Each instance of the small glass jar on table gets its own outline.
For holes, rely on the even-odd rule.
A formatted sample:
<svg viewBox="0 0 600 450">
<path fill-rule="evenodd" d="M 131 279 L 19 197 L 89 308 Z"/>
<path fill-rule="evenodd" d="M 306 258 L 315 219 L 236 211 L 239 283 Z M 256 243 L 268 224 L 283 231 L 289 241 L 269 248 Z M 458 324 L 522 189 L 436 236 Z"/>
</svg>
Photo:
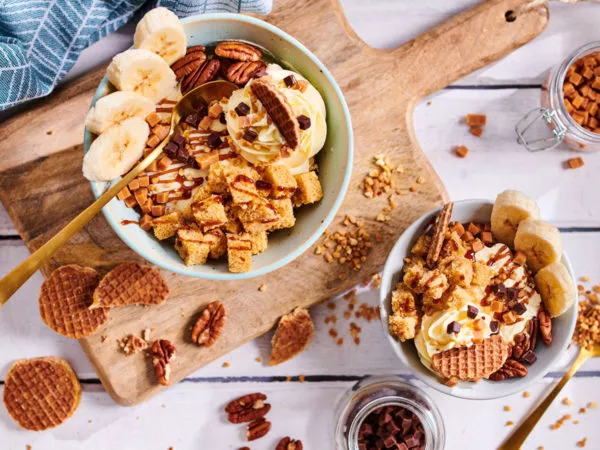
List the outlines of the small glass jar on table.
<svg viewBox="0 0 600 450">
<path fill-rule="evenodd" d="M 364 424 L 370 422 L 373 414 L 377 414 L 386 408 L 398 411 L 398 413 L 410 417 L 420 425 L 419 429 L 424 435 L 424 443 L 422 447 L 426 450 L 443 450 L 445 445 L 445 431 L 441 413 L 428 395 L 422 390 L 396 376 L 376 376 L 365 378 L 358 382 L 343 396 L 338 405 L 335 414 L 337 422 L 335 428 L 334 441 L 336 450 L 358 450 L 362 448 L 359 444 L 364 431 Z M 398 429 L 399 434 L 402 430 L 402 424 L 397 423 Z"/>
<path fill-rule="evenodd" d="M 528 113 L 515 127 L 519 142 L 532 152 L 553 148 L 563 142 L 571 149 L 579 151 L 595 151 L 600 150 L 600 83 L 600 40 L 581 47 L 569 55 L 557 66 L 552 69 L 543 85 L 541 95 L 541 106 Z"/>
</svg>

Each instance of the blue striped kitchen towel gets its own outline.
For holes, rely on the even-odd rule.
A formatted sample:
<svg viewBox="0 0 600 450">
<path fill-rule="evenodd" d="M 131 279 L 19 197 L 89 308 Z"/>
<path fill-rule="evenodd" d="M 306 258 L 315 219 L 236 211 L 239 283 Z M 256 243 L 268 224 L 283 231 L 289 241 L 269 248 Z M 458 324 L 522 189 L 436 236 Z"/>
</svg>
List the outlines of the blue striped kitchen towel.
<svg viewBox="0 0 600 450">
<path fill-rule="evenodd" d="M 154 6 L 163 6 L 172 10 L 180 17 L 198 13 L 219 12 L 250 12 L 262 14 L 268 13 L 273 5 L 271 0 L 0 0 L 0 111 L 28 100 L 48 95 L 74 64 L 82 50 Z"/>
</svg>

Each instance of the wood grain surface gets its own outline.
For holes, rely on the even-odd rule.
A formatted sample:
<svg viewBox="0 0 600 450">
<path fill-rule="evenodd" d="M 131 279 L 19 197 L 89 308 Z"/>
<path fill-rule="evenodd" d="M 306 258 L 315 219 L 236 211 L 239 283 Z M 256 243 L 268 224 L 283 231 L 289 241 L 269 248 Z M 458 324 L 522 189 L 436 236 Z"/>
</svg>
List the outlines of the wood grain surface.
<svg viewBox="0 0 600 450">
<path fill-rule="evenodd" d="M 448 199 L 444 187 L 418 146 L 412 125 L 413 107 L 422 97 L 503 56 L 537 36 L 545 28 L 548 18 L 546 8 L 533 9 L 510 24 L 504 20 L 505 11 L 518 7 L 524 0 L 489 0 L 392 51 L 374 50 L 362 42 L 348 26 L 338 4 L 329 0 L 294 1 L 281 0 L 266 19 L 297 38 L 316 54 L 331 71 L 343 90 L 351 110 L 355 136 L 355 164 L 350 189 L 334 224 L 338 225 L 347 213 L 365 219 L 367 231 L 382 233 L 384 240 L 376 244 L 361 272 L 348 272 L 336 265 L 328 265 L 310 250 L 286 267 L 260 278 L 242 281 L 214 283 L 163 273 L 173 291 L 168 302 L 158 307 L 132 307 L 113 310 L 107 327 L 96 335 L 80 342 L 108 392 L 120 404 L 133 406 L 163 389 L 154 382 L 150 362 L 141 358 L 127 358 L 116 352 L 114 345 L 100 343 L 102 334 L 117 339 L 148 327 L 155 327 L 154 336 L 171 339 L 178 348 L 178 358 L 173 366 L 173 382 L 177 381 L 211 361 L 270 329 L 281 315 L 298 306 L 309 306 L 357 283 L 380 269 L 397 237 L 414 219 Z M 0 126 L 0 198 L 30 250 L 35 250 L 94 199 L 88 184 L 81 176 L 83 120 L 97 83 L 103 73 L 103 68 L 87 75 Z M 118 262 L 141 259 L 118 239 L 102 216 L 98 216 L 63 248 L 42 271 L 46 277 L 54 267 L 69 263 L 88 265 L 104 272 Z M 392 212 L 392 221 L 382 224 L 374 220 L 375 215 L 386 203 L 386 199 L 365 200 L 357 186 L 369 169 L 374 154 L 386 153 L 394 164 L 403 164 L 406 172 L 395 181 L 399 187 L 417 186 L 417 192 L 397 197 L 399 207 Z M 204 304 L 213 299 L 223 300 L 229 311 L 229 318 L 222 336 L 211 349 L 199 349 L 188 341 L 189 326 Z M 267 284 L 266 292 L 258 292 L 258 285 Z M 415 181 L 421 175 L 426 182 L 416 186 Z M 348 275 L 344 281 L 338 278 L 340 274 Z"/>
</svg>

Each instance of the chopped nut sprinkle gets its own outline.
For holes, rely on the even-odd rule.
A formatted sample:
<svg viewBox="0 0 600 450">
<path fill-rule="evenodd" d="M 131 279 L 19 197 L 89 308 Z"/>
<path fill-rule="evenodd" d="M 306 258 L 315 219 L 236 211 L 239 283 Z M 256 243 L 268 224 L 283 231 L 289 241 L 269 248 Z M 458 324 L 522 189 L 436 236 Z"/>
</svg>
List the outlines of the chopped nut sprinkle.
<svg viewBox="0 0 600 450">
<path fill-rule="evenodd" d="M 578 290 L 580 299 L 579 303 L 577 323 L 573 337 L 573 341 L 586 349 L 591 350 L 594 344 L 600 344 L 600 311 L 599 294 L 595 289 L 596 286 L 590 290 L 586 290 L 584 286 L 579 285 Z"/>
</svg>

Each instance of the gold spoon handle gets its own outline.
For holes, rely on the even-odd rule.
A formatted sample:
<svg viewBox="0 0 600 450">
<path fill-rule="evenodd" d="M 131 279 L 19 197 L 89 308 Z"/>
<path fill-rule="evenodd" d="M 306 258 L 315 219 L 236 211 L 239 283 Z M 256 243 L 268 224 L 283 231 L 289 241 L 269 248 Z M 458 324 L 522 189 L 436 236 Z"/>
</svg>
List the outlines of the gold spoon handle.
<svg viewBox="0 0 600 450">
<path fill-rule="evenodd" d="M 0 281 L 0 306 L 4 305 L 17 290 L 63 245 L 76 233 L 81 229 L 94 217 L 98 214 L 105 205 L 157 158 L 168 141 L 170 134 L 154 150 L 126 175 L 119 181 L 102 194 L 99 198 L 70 222 L 58 233 L 21 263 Z"/>
<path fill-rule="evenodd" d="M 590 353 L 581 348 L 575 361 L 559 382 L 546 397 L 513 432 L 509 438 L 500 446 L 498 450 L 516 450 L 520 449 L 525 440 L 556 397 L 571 378 L 586 360 L 590 358 Z"/>
</svg>

